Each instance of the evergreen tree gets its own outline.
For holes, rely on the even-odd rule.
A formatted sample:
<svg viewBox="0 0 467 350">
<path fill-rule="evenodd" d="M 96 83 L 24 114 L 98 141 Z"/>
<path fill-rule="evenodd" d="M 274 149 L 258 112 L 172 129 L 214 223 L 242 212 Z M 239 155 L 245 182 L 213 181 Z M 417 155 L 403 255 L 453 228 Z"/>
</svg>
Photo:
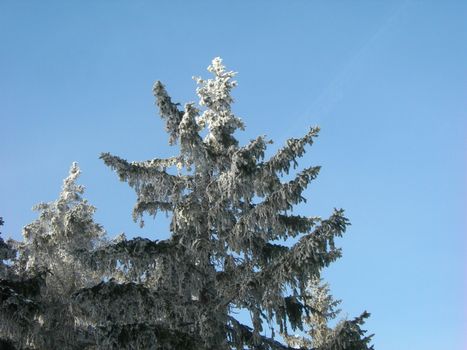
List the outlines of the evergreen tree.
<svg viewBox="0 0 467 350">
<path fill-rule="evenodd" d="M 90 338 L 92 334 L 75 325 L 75 318 L 70 309 L 72 295 L 82 288 L 91 287 L 101 281 L 101 276 L 85 266 L 82 251 L 91 251 L 103 241 L 104 231 L 92 218 L 95 208 L 80 196 L 85 190 L 75 182 L 80 173 L 77 163 L 73 163 L 69 175 L 65 180 L 58 200 L 50 203 L 41 203 L 33 208 L 40 212 L 39 218 L 23 229 L 24 242 L 9 242 L 9 255 L 0 257 L 14 260 L 7 273 L 3 275 L 0 281 L 0 338 L 13 344 L 19 349 L 82 349 L 93 342 Z"/>
<path fill-rule="evenodd" d="M 8 242 L 5 242 L 1 236 L 2 233 L 0 231 L 0 278 L 5 278 L 8 274 L 9 270 L 9 266 L 4 262 L 11 259 L 15 258 L 15 252 L 14 250 Z M 3 217 L 0 217 L 0 227 L 4 225 L 4 222 Z"/>
<path fill-rule="evenodd" d="M 322 279 L 315 277 L 308 281 L 306 292 L 303 298 L 306 305 L 310 308 L 310 312 L 304 319 L 308 336 L 291 336 L 287 334 L 282 334 L 287 344 L 295 348 L 306 349 L 334 350 L 347 349 L 355 350 L 373 348 L 368 346 L 371 336 L 364 336 L 365 332 L 359 327 L 364 323 L 364 319 L 369 317 L 369 313 L 365 312 L 352 320 L 342 320 L 337 323 L 336 327 L 331 328 L 328 323 L 338 315 L 340 311 L 337 307 L 341 301 L 339 300 L 334 300 L 330 293 L 329 285 L 326 283 L 322 284 Z"/>
<path fill-rule="evenodd" d="M 158 81 L 154 87 L 156 103 L 165 122 L 170 145 L 178 145 L 178 154 L 172 158 L 132 162 L 107 153 L 101 155 L 102 160 L 136 191 L 137 200 L 132 217 L 143 225 L 143 216 L 165 212 L 171 215 L 170 238 L 161 241 L 142 238 L 127 239 L 124 234 L 107 241 L 101 227 L 92 220 L 94 209 L 81 196 L 83 188 L 75 183 L 79 170 L 74 164 L 57 202 L 39 205 L 40 218 L 24 229 L 24 242 L 15 244 L 17 255 L 9 272 L 0 280 L 0 337 L 19 348 L 50 349 L 242 349 L 370 349 L 370 339 L 360 327 L 367 316 L 366 312 L 352 321 L 342 321 L 333 329 L 327 322 L 336 315 L 335 305 L 327 287 L 320 284 L 320 271 L 342 255 L 334 240 L 345 232 L 348 222 L 341 209 L 336 209 L 327 219 L 290 214 L 295 204 L 305 201 L 302 192 L 318 174 L 319 166 L 309 167 L 298 172 L 291 181 L 282 178 L 299 165 L 297 161 L 318 134 L 318 127 L 311 128 L 302 138 L 291 139 L 269 159 L 264 159 L 265 147 L 272 142 L 261 136 L 241 146 L 234 134 L 245 125 L 232 111 L 231 91 L 236 86 L 235 73 L 226 70 L 220 58 L 215 58 L 208 69 L 213 75 L 213 79 L 194 78 L 198 84 L 199 107 L 188 103 L 182 109 L 172 101 L 163 85 Z M 236 309 L 248 310 L 252 327 L 242 324 L 233 314 Z M 308 337 L 292 337 L 289 330 L 309 332 Z M 274 338 L 274 329 L 279 329 L 288 346 Z M 295 245 L 277 243 L 289 238 L 296 238 Z M 272 337 L 266 336 L 265 324 L 271 329 Z"/>
<path fill-rule="evenodd" d="M 145 240 L 146 244 L 159 251 L 148 260 L 148 265 L 141 265 L 138 258 L 131 260 L 129 265 L 137 264 L 142 267 L 135 275 L 146 276 L 144 281 L 131 287 L 172 301 L 170 309 L 155 312 L 163 327 L 181 332 L 189 338 L 194 339 L 206 349 L 283 349 L 287 347 L 263 335 L 263 324 L 277 325 L 281 333 L 287 335 L 288 329 L 303 329 L 303 320 L 317 312 L 307 301 L 307 284 L 320 276 L 320 271 L 341 256 L 341 250 L 335 246 L 334 239 L 344 233 L 348 222 L 341 209 L 336 210 L 326 219 L 289 214 L 295 205 L 304 201 L 303 191 L 317 175 L 320 168 L 314 165 L 298 172 L 293 180 L 285 182 L 280 178 L 297 166 L 297 159 L 304 154 L 306 145 L 311 145 L 319 130 L 313 127 L 301 138 L 288 140 L 285 146 L 269 159 L 264 161 L 264 152 L 269 141 L 260 136 L 241 147 L 234 134 L 237 129 L 244 129 L 244 124 L 232 111 L 232 89 L 237 85 L 234 72 L 226 71 L 220 58 L 215 58 L 207 70 L 213 74 L 213 79 L 194 78 L 198 84 L 199 108 L 192 104 L 186 104 L 182 110 L 172 101 L 163 85 L 158 81 L 153 88 L 161 116 L 165 121 L 170 144 L 179 144 L 179 154 L 173 158 L 131 162 L 105 152 L 101 157 L 107 165 L 116 171 L 121 181 L 125 181 L 136 191 L 137 200 L 133 213 L 134 219 L 142 222 L 143 214 L 155 215 L 160 211 L 172 213 L 171 238 L 158 243 Z M 355 327 L 346 327 L 345 343 L 360 349 L 368 349 L 369 338 L 363 336 L 358 321 Z M 232 314 L 232 309 L 247 309 L 251 315 L 252 329 L 242 324 Z M 299 236 L 298 242 L 291 246 L 277 244 L 276 240 Z M 330 335 L 325 342 L 312 343 L 328 349 L 334 338 Z M 113 291 L 102 285 L 110 294 L 105 298 L 114 300 Z M 155 318 L 148 318 L 144 323 L 153 322 Z M 128 289 L 130 296 L 135 293 Z"/>
</svg>

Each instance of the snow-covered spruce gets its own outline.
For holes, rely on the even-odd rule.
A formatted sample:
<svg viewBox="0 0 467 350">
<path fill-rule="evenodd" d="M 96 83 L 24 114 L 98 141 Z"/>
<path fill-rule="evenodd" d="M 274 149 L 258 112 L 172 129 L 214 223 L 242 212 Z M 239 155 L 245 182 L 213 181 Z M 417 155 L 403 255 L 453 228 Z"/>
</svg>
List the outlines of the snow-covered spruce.
<svg viewBox="0 0 467 350">
<path fill-rule="evenodd" d="M 311 128 L 302 138 L 291 139 L 269 159 L 264 159 L 265 150 L 270 141 L 261 136 L 242 146 L 235 137 L 236 130 L 245 128 L 242 120 L 233 113 L 231 91 L 236 86 L 235 73 L 225 69 L 220 58 L 215 58 L 207 69 L 214 76 L 210 79 L 195 78 L 200 105 L 186 104 L 182 111 L 159 81 L 154 86 L 156 103 L 165 122 L 171 145 L 178 145 L 178 154 L 171 158 L 132 162 L 108 153 L 100 155 L 104 162 L 135 190 L 137 198 L 132 217 L 143 225 L 143 214 L 155 215 L 161 211 L 171 213 L 170 239 L 160 241 L 144 238 L 127 239 L 123 234 L 112 240 L 106 239 L 102 228 L 93 221 L 94 208 L 82 198 L 83 188 L 75 183 L 80 171 L 74 163 L 57 201 L 36 207 L 41 213 L 39 219 L 24 228 L 24 242 L 0 242 L 2 260 L 13 258 L 13 264 L 1 264 L 0 297 L 0 340 L 18 349 L 199 349 L 203 350 L 242 349 L 282 350 L 295 348 L 329 350 L 352 349 L 371 349 L 370 340 L 361 328 L 367 312 L 352 320 L 342 320 L 333 329 L 327 324 L 338 312 L 328 286 L 321 283 L 320 272 L 342 254 L 333 241 L 345 232 L 348 222 L 341 209 L 335 210 L 327 219 L 289 214 L 295 205 L 305 200 L 301 193 L 318 174 L 319 166 L 303 168 L 291 181 L 284 181 L 283 176 L 299 165 L 297 161 L 318 134 L 318 127 Z M 252 327 L 242 324 L 232 311 L 239 308 L 250 311 Z M 296 243 L 280 245 L 277 240 L 285 240 L 296 236 Z M 274 330 L 279 331 L 284 342 L 274 338 Z M 272 337 L 267 336 L 265 325 L 271 329 Z M 298 330 L 302 331 L 300 337 L 289 334 Z"/>
</svg>

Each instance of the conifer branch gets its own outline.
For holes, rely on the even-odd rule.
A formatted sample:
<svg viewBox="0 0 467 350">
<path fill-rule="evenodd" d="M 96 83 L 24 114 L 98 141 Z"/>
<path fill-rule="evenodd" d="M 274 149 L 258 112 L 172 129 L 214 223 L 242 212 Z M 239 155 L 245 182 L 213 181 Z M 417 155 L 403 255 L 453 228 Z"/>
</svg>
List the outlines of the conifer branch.
<svg viewBox="0 0 467 350">
<path fill-rule="evenodd" d="M 305 152 L 305 145 L 313 145 L 313 139 L 318 136 L 319 131 L 319 127 L 312 127 L 306 135 L 300 138 L 292 138 L 286 141 L 286 145 L 282 148 L 272 157 L 266 162 L 265 162 L 263 166 L 270 171 L 278 172 L 289 173 L 291 162 L 295 169 L 298 164 L 296 159 L 303 156 Z"/>
<path fill-rule="evenodd" d="M 165 119 L 166 125 L 166 130 L 169 134 L 169 142 L 171 145 L 176 143 L 178 139 L 179 133 L 179 126 L 183 116 L 184 112 L 178 109 L 178 104 L 173 103 L 164 86 L 159 80 L 154 84 L 153 91 L 154 95 L 156 99 L 156 104 L 159 108 L 159 112 L 162 118 Z"/>
</svg>

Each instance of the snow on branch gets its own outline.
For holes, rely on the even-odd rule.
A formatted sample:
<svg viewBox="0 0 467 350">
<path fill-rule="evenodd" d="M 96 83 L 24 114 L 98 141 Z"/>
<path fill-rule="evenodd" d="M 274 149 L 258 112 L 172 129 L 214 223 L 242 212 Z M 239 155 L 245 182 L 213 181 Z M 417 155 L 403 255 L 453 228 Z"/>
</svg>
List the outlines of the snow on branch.
<svg viewBox="0 0 467 350">
<path fill-rule="evenodd" d="M 156 98 L 156 104 L 159 108 L 159 111 L 162 118 L 165 119 L 166 125 L 166 129 L 169 134 L 169 144 L 175 144 L 178 138 L 179 132 L 179 125 L 182 119 L 184 113 L 183 111 L 179 111 L 178 106 L 179 105 L 172 102 L 163 84 L 159 80 L 154 84 L 153 91 L 154 95 Z"/>
<path fill-rule="evenodd" d="M 271 171 L 276 171 L 283 172 L 288 174 L 290 169 L 290 163 L 292 163 L 294 168 L 298 165 L 296 159 L 303 156 L 305 152 L 305 145 L 312 145 L 315 137 L 317 137 L 320 130 L 319 127 L 312 127 L 306 135 L 300 138 L 292 138 L 286 141 L 286 145 L 282 148 L 272 157 L 266 162 L 263 166 Z"/>
</svg>

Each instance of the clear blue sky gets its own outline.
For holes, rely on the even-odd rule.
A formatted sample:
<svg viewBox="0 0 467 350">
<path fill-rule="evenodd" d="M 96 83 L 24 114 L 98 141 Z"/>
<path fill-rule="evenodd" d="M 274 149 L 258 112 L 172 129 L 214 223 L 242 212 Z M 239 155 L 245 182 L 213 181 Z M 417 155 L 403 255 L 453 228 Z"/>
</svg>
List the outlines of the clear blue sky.
<svg viewBox="0 0 467 350">
<path fill-rule="evenodd" d="M 378 350 L 466 349 L 466 240 L 467 22 L 467 1 L 94 1 L 0 1 L 0 215 L 5 218 L 4 235 L 19 239 L 22 227 L 37 217 L 30 209 L 34 203 L 54 200 L 72 161 L 78 161 L 83 171 L 81 181 L 87 188 L 87 198 L 98 208 L 96 218 L 112 236 L 124 231 L 130 236 L 167 237 L 167 219 L 161 216 L 142 230 L 130 220 L 135 196 L 97 157 L 105 150 L 134 161 L 173 155 L 152 100 L 152 84 L 158 79 L 164 82 L 176 102 L 196 101 L 194 75 L 208 75 L 205 69 L 214 56 L 221 56 L 228 68 L 239 71 L 235 110 L 248 126 L 239 136 L 242 142 L 263 133 L 276 141 L 271 150 L 276 149 L 289 137 L 302 135 L 310 125 L 320 124 L 322 131 L 317 143 L 302 160 L 302 166 L 317 164 L 324 166 L 320 175 L 307 191 L 308 203 L 299 208 L 300 212 L 326 216 L 335 207 L 344 207 L 352 224 L 345 238 L 339 241 L 345 255 L 326 272 L 335 296 L 343 299 L 342 308 L 351 318 L 365 309 L 373 313 L 366 327 L 375 334 L 374 343 Z"/>
</svg>

